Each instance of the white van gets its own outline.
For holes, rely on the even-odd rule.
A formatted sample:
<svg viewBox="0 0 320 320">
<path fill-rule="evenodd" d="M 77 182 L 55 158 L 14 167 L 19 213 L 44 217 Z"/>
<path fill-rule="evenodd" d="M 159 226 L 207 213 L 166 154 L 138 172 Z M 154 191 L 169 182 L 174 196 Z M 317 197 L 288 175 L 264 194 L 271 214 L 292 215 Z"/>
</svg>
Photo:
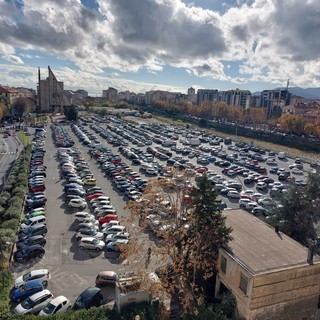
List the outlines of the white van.
<svg viewBox="0 0 320 320">
<path fill-rule="evenodd" d="M 28 220 L 28 222 L 24 223 L 23 222 L 20 226 L 21 229 L 24 229 L 28 227 L 33 226 L 40 224 L 46 224 L 46 217 L 42 215 L 40 216 L 33 217 Z"/>
<path fill-rule="evenodd" d="M 278 159 L 286 159 L 286 153 L 284 152 L 279 152 L 278 155 Z"/>
</svg>

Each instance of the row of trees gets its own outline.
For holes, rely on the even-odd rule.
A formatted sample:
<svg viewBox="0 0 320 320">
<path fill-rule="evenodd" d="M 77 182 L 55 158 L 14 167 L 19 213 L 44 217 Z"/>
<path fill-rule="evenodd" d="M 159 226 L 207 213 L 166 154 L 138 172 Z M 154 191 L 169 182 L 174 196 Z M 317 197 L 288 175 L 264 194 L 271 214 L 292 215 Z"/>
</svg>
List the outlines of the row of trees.
<svg viewBox="0 0 320 320">
<path fill-rule="evenodd" d="M 30 112 L 32 111 L 34 103 L 31 99 L 24 97 L 20 97 L 14 100 L 11 104 L 8 99 L 2 97 L 1 99 L 0 97 L 0 120 L 4 117 L 10 117 L 14 116 L 20 119 L 22 118 L 25 113 Z"/>
</svg>

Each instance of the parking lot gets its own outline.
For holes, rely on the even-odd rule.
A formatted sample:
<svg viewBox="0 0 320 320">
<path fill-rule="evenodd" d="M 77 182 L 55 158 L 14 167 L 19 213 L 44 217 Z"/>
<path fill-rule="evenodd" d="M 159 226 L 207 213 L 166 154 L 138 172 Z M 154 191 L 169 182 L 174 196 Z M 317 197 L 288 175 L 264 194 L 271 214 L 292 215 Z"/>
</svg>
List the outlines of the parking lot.
<svg viewBox="0 0 320 320">
<path fill-rule="evenodd" d="M 170 165 L 178 170 L 189 170 L 200 176 L 200 169 L 204 168 L 214 183 L 223 185 L 223 188 L 228 188 L 228 183 L 238 184 L 241 188 L 226 190 L 220 196 L 228 208 L 239 208 L 238 194 L 250 190 L 261 195 L 256 197 L 269 197 L 271 188 L 270 183 L 266 187 L 257 189 L 258 181 L 269 178 L 279 182 L 277 173 L 270 173 L 270 169 L 277 167 L 284 172 L 288 172 L 302 183 L 306 181 L 306 171 L 311 170 L 310 165 L 303 163 L 303 172 L 295 175 L 289 167 L 294 165 L 294 159 L 280 158 L 276 155 L 271 155 L 262 150 L 255 150 L 250 146 L 236 146 L 234 142 L 229 143 L 222 139 L 182 127 L 176 127 L 141 124 L 131 124 L 116 118 L 106 121 L 98 118 L 81 121 L 75 128 L 65 124 L 65 129 L 75 142 L 75 146 L 79 148 L 81 155 L 88 164 L 97 184 L 110 199 L 120 219 L 129 217 L 130 213 L 125 207 L 129 199 L 124 191 L 132 186 L 141 192 L 143 191 L 142 184 L 119 185 L 112 184 L 112 178 L 106 175 L 99 157 L 94 153 L 88 153 L 89 149 L 95 146 L 95 150 L 107 149 L 116 155 L 144 180 L 152 179 L 165 178 L 169 158 L 173 160 Z M 106 257 L 103 251 L 80 250 L 75 234 L 76 225 L 74 215 L 79 210 L 69 208 L 64 200 L 64 190 L 65 180 L 60 178 L 60 168 L 57 156 L 57 149 L 54 145 L 49 126 L 47 135 L 45 143 L 46 186 L 47 201 L 46 206 L 46 214 L 48 230 L 45 256 L 40 260 L 31 261 L 24 265 L 20 264 L 14 264 L 14 271 L 17 276 L 31 269 L 48 268 L 51 274 L 51 280 L 48 288 L 56 295 L 66 295 L 73 303 L 79 293 L 88 287 L 95 285 L 95 277 L 100 271 L 107 270 L 122 272 L 143 269 L 145 252 L 141 252 L 140 257 L 135 256 L 124 263 L 118 259 L 116 254 L 111 253 Z M 253 174 L 257 177 L 263 176 L 260 180 L 245 184 L 245 179 Z M 201 137 L 199 146 L 188 146 L 185 142 Z M 76 136 L 77 129 L 88 137 L 88 143 Z M 283 187 L 276 189 L 283 193 L 288 187 L 288 182 L 281 181 Z M 148 269 L 154 269 L 158 266 L 155 256 Z M 171 140 L 175 142 L 170 146 L 162 146 L 163 142 Z M 255 171 L 258 166 L 266 169 L 266 174 Z M 270 165 L 265 163 L 267 158 L 275 158 Z M 105 296 L 106 300 L 111 297 L 109 290 Z M 123 148 L 130 151 L 123 153 Z M 144 162 L 146 169 L 141 168 Z M 135 224 L 130 228 L 138 228 Z M 92 207 L 86 210 L 92 212 Z M 233 165 L 234 169 L 227 169 Z M 254 201 L 250 196 L 250 202 Z M 147 245 L 153 246 L 152 242 Z"/>
</svg>

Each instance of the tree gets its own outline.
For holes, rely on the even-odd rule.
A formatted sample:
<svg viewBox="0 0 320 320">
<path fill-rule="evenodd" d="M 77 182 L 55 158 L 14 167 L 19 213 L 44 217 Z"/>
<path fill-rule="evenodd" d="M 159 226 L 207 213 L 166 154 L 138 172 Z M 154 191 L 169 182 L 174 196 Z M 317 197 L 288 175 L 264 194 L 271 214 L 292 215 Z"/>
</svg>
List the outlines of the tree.
<svg viewBox="0 0 320 320">
<path fill-rule="evenodd" d="M 23 117 L 24 113 L 29 112 L 30 112 L 31 108 L 31 105 L 29 99 L 24 97 L 19 97 L 14 101 L 12 106 L 12 110 L 16 116 L 20 119 Z"/>
<path fill-rule="evenodd" d="M 187 314 L 191 314 L 205 299 L 207 279 L 215 275 L 216 271 L 215 265 L 219 248 L 230 240 L 231 229 L 226 227 L 225 218 L 218 208 L 221 202 L 217 198 L 217 194 L 206 175 L 198 179 L 195 187 L 190 183 L 190 177 L 180 172 L 167 169 L 167 175 L 172 177 L 150 183 L 144 193 L 142 201 L 130 202 L 128 206 L 132 213 L 132 221 L 139 220 L 139 224 L 145 229 L 152 230 L 159 242 L 157 253 L 162 261 L 171 261 L 170 267 L 177 276 L 166 283 L 171 292 L 183 292 L 181 298 Z"/>
<path fill-rule="evenodd" d="M 8 229 L 0 228 L 0 260 L 2 263 L 0 267 L 1 269 L 2 270 L 4 266 L 4 262 L 5 262 L 7 257 L 6 255 L 11 244 L 14 242 L 15 238 L 15 231 L 11 229 Z"/>
<path fill-rule="evenodd" d="M 308 177 L 308 182 L 307 186 L 303 188 L 296 186 L 294 186 L 281 196 L 279 200 L 281 205 L 274 208 L 275 217 L 280 230 L 303 245 L 308 246 L 310 241 L 317 238 L 316 226 L 320 219 L 320 213 L 318 209 L 320 204 L 320 173 L 310 173 Z"/>
<path fill-rule="evenodd" d="M 72 121 L 73 121 L 77 120 L 78 114 L 78 112 L 75 106 L 73 105 L 69 106 L 66 106 L 65 109 L 64 115 L 65 114 L 67 120 Z"/>
</svg>

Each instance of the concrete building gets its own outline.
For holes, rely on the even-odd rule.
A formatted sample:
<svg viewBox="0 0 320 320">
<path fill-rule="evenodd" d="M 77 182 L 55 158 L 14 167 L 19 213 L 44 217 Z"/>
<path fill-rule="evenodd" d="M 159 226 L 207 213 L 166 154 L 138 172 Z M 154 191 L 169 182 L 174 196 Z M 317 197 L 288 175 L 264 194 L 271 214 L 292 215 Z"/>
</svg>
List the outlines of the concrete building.
<svg viewBox="0 0 320 320">
<path fill-rule="evenodd" d="M 244 108 L 248 108 L 250 105 L 251 92 L 249 90 L 245 90 L 235 89 L 236 90 L 219 91 L 218 96 L 219 101 L 221 101 L 225 102 L 230 106 L 240 107 Z"/>
<path fill-rule="evenodd" d="M 200 105 L 204 102 L 207 101 L 214 102 L 218 101 L 218 90 L 216 89 L 199 89 L 197 92 L 197 104 Z"/>
<path fill-rule="evenodd" d="M 224 211 L 227 217 L 226 225 L 233 228 L 232 235 L 233 239 L 228 246 L 219 250 L 217 266 L 219 272 L 217 278 L 215 292 L 216 297 L 226 291 L 230 291 L 236 296 L 238 313 L 247 320 L 312 320 L 319 319 L 320 315 L 320 259 L 318 255 L 312 259 L 307 248 L 282 233 L 275 230 L 254 216 L 240 209 Z"/>
<path fill-rule="evenodd" d="M 56 77 L 48 65 L 48 76 L 45 80 L 41 80 L 40 67 L 38 71 L 38 101 L 37 112 L 62 112 L 63 106 L 68 106 L 72 104 L 67 98 L 64 92 L 64 82 L 58 81 Z"/>
<path fill-rule="evenodd" d="M 79 89 L 74 92 L 74 96 L 73 99 L 77 101 L 81 101 L 86 99 L 87 96 L 88 98 L 88 93 L 87 91 L 82 89 Z"/>
<path fill-rule="evenodd" d="M 288 89 L 277 89 L 273 90 L 263 90 L 261 94 L 261 107 L 267 109 L 267 116 L 272 116 L 273 112 L 274 114 L 274 109 L 281 108 L 290 104 L 290 98 L 291 94 L 286 90 Z"/>
<path fill-rule="evenodd" d="M 102 93 L 102 97 L 106 99 L 106 101 L 113 102 L 111 103 L 116 103 L 118 100 L 118 90 L 114 88 L 110 87 L 106 90 L 103 90 Z"/>
</svg>

